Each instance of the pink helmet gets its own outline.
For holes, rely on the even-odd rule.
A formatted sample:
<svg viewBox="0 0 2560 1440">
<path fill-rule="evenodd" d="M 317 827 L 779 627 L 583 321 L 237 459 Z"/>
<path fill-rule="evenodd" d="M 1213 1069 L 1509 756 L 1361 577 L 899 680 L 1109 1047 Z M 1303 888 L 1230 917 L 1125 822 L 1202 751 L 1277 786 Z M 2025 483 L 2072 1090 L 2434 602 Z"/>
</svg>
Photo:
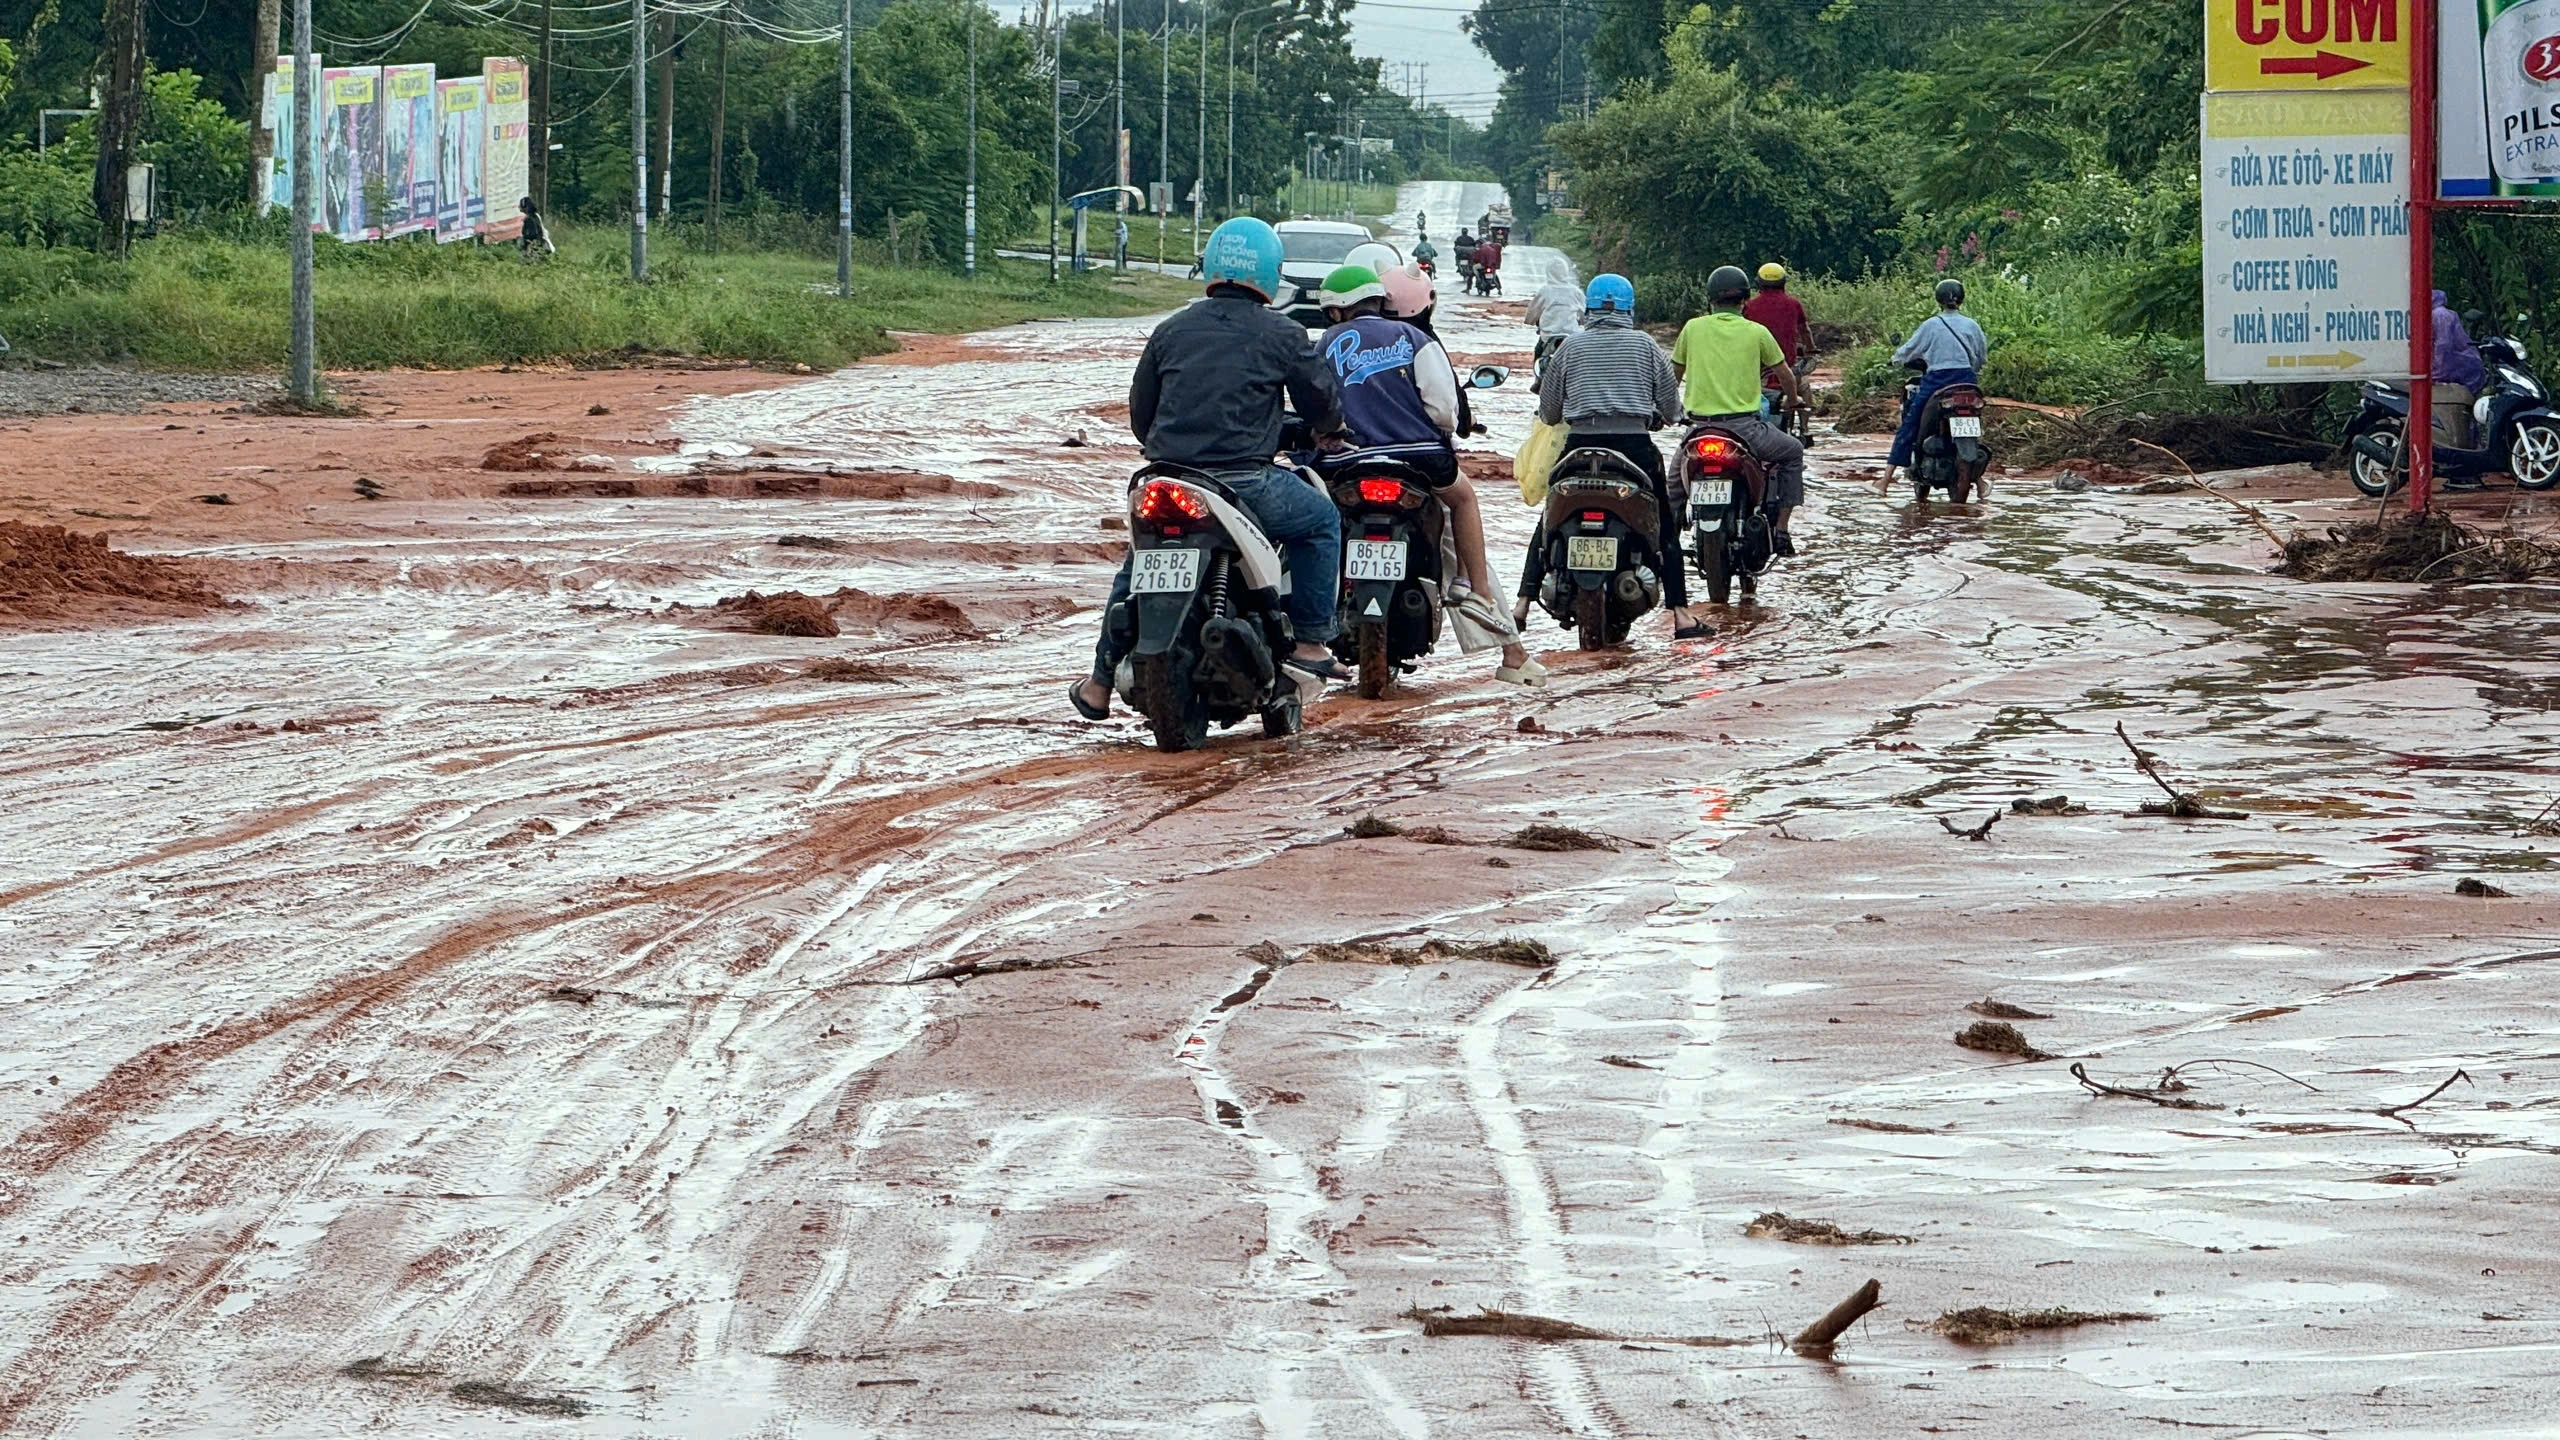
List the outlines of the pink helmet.
<svg viewBox="0 0 2560 1440">
<path fill-rule="evenodd" d="M 1382 275 L 1386 313 L 1395 318 L 1410 319 L 1432 309 L 1436 299 L 1431 279 L 1415 265 L 1406 265 L 1386 270 Z"/>
</svg>

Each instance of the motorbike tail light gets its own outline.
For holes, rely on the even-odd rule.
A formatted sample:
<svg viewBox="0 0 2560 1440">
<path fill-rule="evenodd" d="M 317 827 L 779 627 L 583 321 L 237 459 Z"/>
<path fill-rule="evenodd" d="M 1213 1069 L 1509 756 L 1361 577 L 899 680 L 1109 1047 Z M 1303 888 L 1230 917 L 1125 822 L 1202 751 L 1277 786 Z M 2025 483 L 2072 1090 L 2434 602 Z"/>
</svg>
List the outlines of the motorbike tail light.
<svg viewBox="0 0 2560 1440">
<path fill-rule="evenodd" d="M 1688 447 L 1690 456 L 1702 469 L 1719 470 L 1738 461 L 1742 455 L 1741 447 L 1730 437 L 1717 434 L 1703 434 L 1691 440 Z"/>
<path fill-rule="evenodd" d="M 1404 487 L 1402 481 L 1392 477 L 1380 478 L 1362 478 L 1358 483 L 1359 496 L 1363 502 L 1371 504 L 1396 504 L 1402 500 Z"/>
<path fill-rule="evenodd" d="M 1595 510 L 1581 512 L 1580 518 L 1585 523 L 1603 523 L 1606 519 L 1606 512 Z"/>
<path fill-rule="evenodd" d="M 1206 505 L 1180 485 L 1160 480 L 1151 480 L 1142 487 L 1133 506 L 1133 512 L 1140 519 L 1154 525 L 1175 525 L 1187 520 L 1205 520 L 1211 513 Z"/>
</svg>

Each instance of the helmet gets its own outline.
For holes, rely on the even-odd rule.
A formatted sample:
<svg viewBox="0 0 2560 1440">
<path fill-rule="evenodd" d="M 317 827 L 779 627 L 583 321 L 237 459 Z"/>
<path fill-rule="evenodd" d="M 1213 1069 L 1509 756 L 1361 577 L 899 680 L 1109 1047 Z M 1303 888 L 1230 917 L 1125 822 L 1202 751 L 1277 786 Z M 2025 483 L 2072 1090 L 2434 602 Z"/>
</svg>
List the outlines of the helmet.
<svg viewBox="0 0 2560 1440">
<path fill-rule="evenodd" d="M 1209 236 L 1201 257 L 1201 272 L 1207 285 L 1232 284 L 1257 292 L 1267 304 L 1278 296 L 1281 280 L 1282 244 L 1271 224 L 1250 216 L 1233 218 L 1220 224 Z"/>
<path fill-rule="evenodd" d="M 1750 287 L 1749 280 L 1739 267 L 1727 265 L 1716 268 L 1708 277 L 1706 288 L 1709 303 L 1738 303 L 1747 297 Z"/>
<path fill-rule="evenodd" d="M 1347 308 L 1364 300 L 1374 299 L 1383 300 L 1387 292 L 1377 273 L 1364 265 L 1344 264 L 1328 274 L 1317 297 L 1319 305 L 1325 308 Z"/>
<path fill-rule="evenodd" d="M 1757 272 L 1759 280 L 1767 285 L 1782 285 L 1788 279 L 1788 272 L 1782 264 L 1771 262 L 1762 265 Z"/>
<path fill-rule="evenodd" d="M 1391 246 L 1373 241 L 1353 247 L 1344 257 L 1342 264 L 1367 268 L 1380 276 L 1404 264 L 1404 257 Z"/>
<path fill-rule="evenodd" d="M 1951 308 L 1961 306 L 1966 297 L 1966 288 L 1960 280 L 1949 278 L 1939 282 L 1935 289 L 1935 297 L 1938 305 Z"/>
<path fill-rule="evenodd" d="M 1419 266 L 1408 266 L 1388 271 L 1381 277 L 1388 314 L 1397 318 L 1411 319 L 1432 309 L 1436 300 L 1431 279 L 1420 271 Z"/>
<path fill-rule="evenodd" d="M 1589 311 L 1615 311 L 1632 315 L 1635 297 L 1632 285 L 1625 277 L 1612 273 L 1606 273 L 1593 277 L 1585 290 L 1585 308 Z"/>
</svg>

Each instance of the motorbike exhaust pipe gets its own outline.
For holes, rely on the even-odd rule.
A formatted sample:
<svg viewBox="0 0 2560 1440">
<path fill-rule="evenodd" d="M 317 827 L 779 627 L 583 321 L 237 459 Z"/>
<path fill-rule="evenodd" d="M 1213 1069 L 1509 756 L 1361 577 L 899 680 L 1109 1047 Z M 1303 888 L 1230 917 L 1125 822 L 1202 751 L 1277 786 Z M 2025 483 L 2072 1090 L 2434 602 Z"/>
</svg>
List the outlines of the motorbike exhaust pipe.
<svg viewBox="0 0 2560 1440">
<path fill-rule="evenodd" d="M 1647 585 L 1636 570 L 1619 571 L 1613 582 L 1613 589 L 1618 600 L 1625 605 L 1633 606 L 1644 602 Z"/>
</svg>

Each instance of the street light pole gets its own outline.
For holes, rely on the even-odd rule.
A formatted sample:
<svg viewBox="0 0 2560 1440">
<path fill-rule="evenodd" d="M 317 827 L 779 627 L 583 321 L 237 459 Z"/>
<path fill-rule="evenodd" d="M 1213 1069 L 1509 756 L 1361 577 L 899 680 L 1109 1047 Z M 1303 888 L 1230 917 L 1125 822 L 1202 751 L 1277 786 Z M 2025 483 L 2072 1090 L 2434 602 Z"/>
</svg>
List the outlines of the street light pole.
<svg viewBox="0 0 2560 1440">
<path fill-rule="evenodd" d="M 1245 16 L 1283 7 L 1276 2 L 1241 11 L 1231 17 L 1227 37 L 1226 61 L 1227 103 L 1225 153 L 1225 212 L 1232 217 L 1235 209 L 1233 150 L 1235 135 L 1235 88 L 1234 43 L 1237 22 Z"/>
<path fill-rule="evenodd" d="M 317 148 L 313 117 L 319 112 L 314 100 L 319 79 L 312 55 L 312 0 L 295 0 L 293 44 L 294 80 L 289 102 L 293 109 L 289 117 L 279 117 L 293 146 L 291 188 L 292 224 L 289 369 L 288 384 L 293 398 L 307 405 L 317 400 L 315 311 L 313 285 L 314 244 L 311 228 L 316 197 L 315 174 Z"/>
<path fill-rule="evenodd" d="M 853 0 L 843 0 L 839 46 L 839 179 L 838 282 L 839 298 L 851 299 L 852 239 L 851 150 L 852 138 L 851 111 L 852 77 Z"/>
<path fill-rule="evenodd" d="M 632 115 L 631 130 L 635 185 L 632 218 L 630 272 L 635 284 L 647 281 L 647 221 L 648 203 L 646 117 L 647 101 L 647 29 L 646 0 L 632 0 Z"/>
<path fill-rule="evenodd" d="M 1202 250 L 1200 237 L 1202 210 L 1205 203 L 1205 176 L 1206 63 L 1208 52 L 1207 10 L 1204 3 L 1199 14 L 1199 60 L 1196 90 L 1197 108 L 1197 127 L 1195 157 L 1195 185 L 1193 195 L 1192 240 L 1195 258 Z"/>
<path fill-rule="evenodd" d="M 1052 36 L 1052 117 L 1053 121 L 1052 178 L 1049 224 L 1049 278 L 1053 285 L 1059 280 L 1059 206 L 1062 158 L 1063 3 L 1056 7 Z"/>
<path fill-rule="evenodd" d="M 1113 137 L 1115 182 L 1123 186 L 1127 184 L 1126 164 L 1125 73 L 1125 0 L 1113 0 L 1115 35 L 1114 132 Z M 1115 246 L 1115 268 L 1124 272 L 1128 267 L 1125 245 Z M 1128 207 L 1126 193 L 1114 196 L 1115 216 L 1125 215 Z"/>
<path fill-rule="evenodd" d="M 974 278 L 976 271 L 977 209 L 977 63 L 973 6 L 965 14 L 968 67 L 967 103 L 968 142 L 964 203 L 964 275 Z"/>
</svg>

